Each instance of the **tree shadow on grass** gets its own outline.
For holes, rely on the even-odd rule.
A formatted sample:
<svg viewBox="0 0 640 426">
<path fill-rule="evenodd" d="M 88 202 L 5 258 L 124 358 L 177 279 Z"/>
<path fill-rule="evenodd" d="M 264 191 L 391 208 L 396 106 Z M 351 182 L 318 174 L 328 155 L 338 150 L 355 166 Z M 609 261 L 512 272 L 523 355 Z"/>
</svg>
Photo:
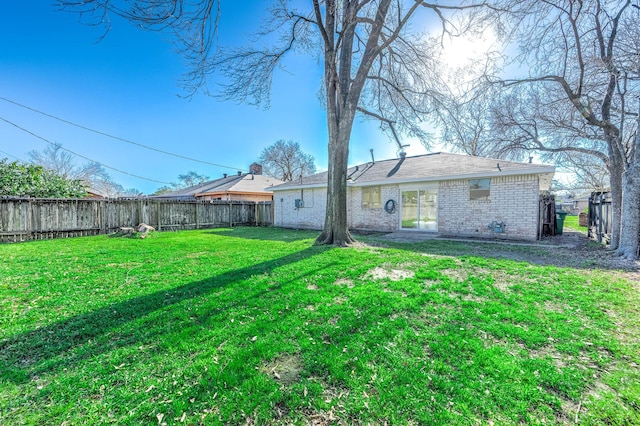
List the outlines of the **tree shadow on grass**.
<svg viewBox="0 0 640 426">
<path fill-rule="evenodd" d="M 222 288 L 257 275 L 268 273 L 277 268 L 299 262 L 330 249 L 329 247 L 310 247 L 303 250 L 278 258 L 247 267 L 230 271 L 208 279 L 189 283 L 176 288 L 158 291 L 151 294 L 137 297 L 121 302 L 112 304 L 88 313 L 82 314 L 27 332 L 18 334 L 0 341 L 0 382 L 7 381 L 24 384 L 34 376 L 66 367 L 83 358 L 90 357 L 124 345 L 130 345 L 139 340 L 146 339 L 147 335 L 126 339 L 121 342 L 103 342 L 93 349 L 82 354 L 72 354 L 62 360 L 56 358 L 83 345 L 90 343 L 95 344 L 111 331 L 127 323 L 140 319 L 157 311 L 183 302 L 203 296 Z M 269 288 L 269 292 L 278 289 L 288 282 L 300 278 L 296 275 Z M 234 306 L 230 304 L 219 308 L 220 313 Z M 257 298 L 266 291 L 266 289 L 250 297 Z M 244 298 L 238 304 L 248 299 Z"/>
<path fill-rule="evenodd" d="M 319 231 L 290 229 L 286 228 L 270 227 L 266 228 L 262 227 L 236 227 L 232 228 L 219 228 L 208 231 L 212 235 L 230 237 L 254 240 L 292 242 L 308 239 L 314 239 L 319 235 Z"/>
</svg>

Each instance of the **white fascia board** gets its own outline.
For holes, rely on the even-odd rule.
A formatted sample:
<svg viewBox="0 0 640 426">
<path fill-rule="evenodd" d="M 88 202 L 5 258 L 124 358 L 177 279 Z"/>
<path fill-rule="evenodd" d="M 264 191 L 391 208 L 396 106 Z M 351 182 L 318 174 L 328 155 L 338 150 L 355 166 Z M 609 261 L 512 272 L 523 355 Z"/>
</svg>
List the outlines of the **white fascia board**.
<svg viewBox="0 0 640 426">
<path fill-rule="evenodd" d="M 272 187 L 271 189 L 274 193 L 280 191 L 296 190 L 303 189 L 304 189 L 326 188 L 327 184 L 316 183 L 318 184 L 300 185 L 294 185 L 280 188 L 276 187 Z"/>
</svg>

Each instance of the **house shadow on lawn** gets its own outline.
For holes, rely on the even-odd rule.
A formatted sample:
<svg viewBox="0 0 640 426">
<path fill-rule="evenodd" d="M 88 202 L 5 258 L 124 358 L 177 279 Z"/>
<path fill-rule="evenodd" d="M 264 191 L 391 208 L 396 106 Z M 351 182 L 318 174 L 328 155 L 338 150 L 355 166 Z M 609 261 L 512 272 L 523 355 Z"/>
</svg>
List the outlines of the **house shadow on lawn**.
<svg viewBox="0 0 640 426">
<path fill-rule="evenodd" d="M 0 341 L 0 382 L 7 381 L 20 384 L 29 381 L 33 377 L 66 368 L 85 359 L 125 346 L 139 344 L 141 340 L 149 340 L 148 332 L 139 334 L 131 333 L 131 337 L 116 341 L 101 338 L 126 323 L 140 319 L 155 312 L 191 299 L 202 297 L 216 290 L 257 275 L 268 273 L 277 268 L 299 262 L 330 249 L 330 247 L 310 247 L 297 252 L 252 266 L 234 270 L 207 279 L 189 283 L 173 289 L 157 291 L 151 294 L 137 297 L 63 320 L 28 332 L 18 334 Z M 268 291 L 273 291 L 292 281 L 316 271 L 303 274 L 293 274 L 288 281 L 279 282 L 277 286 L 268 287 L 246 298 L 241 298 L 235 303 L 220 307 L 217 311 L 207 314 L 210 316 L 227 310 L 252 298 L 259 298 Z M 89 351 L 74 351 L 85 344 L 94 345 Z"/>
<path fill-rule="evenodd" d="M 619 258 L 610 250 L 604 246 L 587 238 L 585 234 L 577 231 L 568 231 L 563 234 L 545 238 L 540 241 L 525 242 L 525 241 L 442 238 L 435 235 L 420 238 L 414 236 L 404 240 L 396 235 L 390 238 L 386 236 L 367 238 L 363 238 L 363 242 L 375 245 L 427 254 L 450 256 L 476 256 L 485 258 L 514 260 L 541 266 L 552 266 L 591 270 L 598 269 L 613 271 L 636 272 L 640 271 L 640 263 Z"/>
</svg>

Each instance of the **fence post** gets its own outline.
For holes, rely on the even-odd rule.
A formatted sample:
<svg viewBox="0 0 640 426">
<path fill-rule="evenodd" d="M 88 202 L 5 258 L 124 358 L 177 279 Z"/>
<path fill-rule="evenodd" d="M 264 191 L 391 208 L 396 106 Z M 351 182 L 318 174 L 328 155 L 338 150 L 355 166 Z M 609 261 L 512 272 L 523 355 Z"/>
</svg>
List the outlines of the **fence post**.
<svg viewBox="0 0 640 426">
<path fill-rule="evenodd" d="M 28 216 L 29 228 L 29 233 L 30 231 L 29 239 L 35 239 L 35 233 L 34 231 L 35 227 L 34 220 L 33 203 L 31 199 L 29 199 L 28 204 L 29 218 Z"/>
<path fill-rule="evenodd" d="M 199 222 L 198 213 L 199 209 L 198 208 L 199 202 L 200 201 L 196 200 L 195 205 L 195 228 L 196 230 L 199 229 Z"/>
<path fill-rule="evenodd" d="M 99 229 L 99 233 L 104 234 L 106 234 L 105 208 L 105 200 L 97 200 L 98 202 L 98 210 L 97 214 L 98 218 L 98 222 L 97 224 Z"/>
<path fill-rule="evenodd" d="M 256 201 L 254 205 L 255 224 L 255 226 L 259 226 L 259 221 L 258 206 L 258 202 Z"/>
<path fill-rule="evenodd" d="M 232 205 L 230 201 L 229 206 L 229 227 L 231 228 L 233 227 L 232 212 Z"/>
<path fill-rule="evenodd" d="M 160 231 L 161 231 L 161 204 L 159 200 L 156 204 L 157 204 L 157 230 Z"/>
<path fill-rule="evenodd" d="M 598 208 L 599 212 L 598 225 L 598 242 L 601 243 L 602 241 L 602 229 L 603 215 L 602 217 L 603 211 L 603 197 L 602 192 L 599 197 L 599 203 Z"/>
</svg>

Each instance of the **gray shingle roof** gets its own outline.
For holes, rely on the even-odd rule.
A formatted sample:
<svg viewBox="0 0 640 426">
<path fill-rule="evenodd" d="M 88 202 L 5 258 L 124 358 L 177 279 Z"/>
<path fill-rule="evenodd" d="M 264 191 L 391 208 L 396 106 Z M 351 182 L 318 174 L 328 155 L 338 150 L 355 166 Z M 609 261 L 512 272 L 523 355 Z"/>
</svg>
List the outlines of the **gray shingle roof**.
<svg viewBox="0 0 640 426">
<path fill-rule="evenodd" d="M 433 153 L 423 155 L 379 161 L 353 166 L 348 169 L 349 186 L 361 186 L 377 184 L 403 183 L 464 178 L 475 178 L 512 175 L 537 174 L 554 174 L 555 166 L 516 162 L 457 154 L 445 153 Z M 322 172 L 276 186 L 274 190 L 282 190 L 303 187 L 321 187 L 327 185 L 327 172 Z"/>
</svg>

